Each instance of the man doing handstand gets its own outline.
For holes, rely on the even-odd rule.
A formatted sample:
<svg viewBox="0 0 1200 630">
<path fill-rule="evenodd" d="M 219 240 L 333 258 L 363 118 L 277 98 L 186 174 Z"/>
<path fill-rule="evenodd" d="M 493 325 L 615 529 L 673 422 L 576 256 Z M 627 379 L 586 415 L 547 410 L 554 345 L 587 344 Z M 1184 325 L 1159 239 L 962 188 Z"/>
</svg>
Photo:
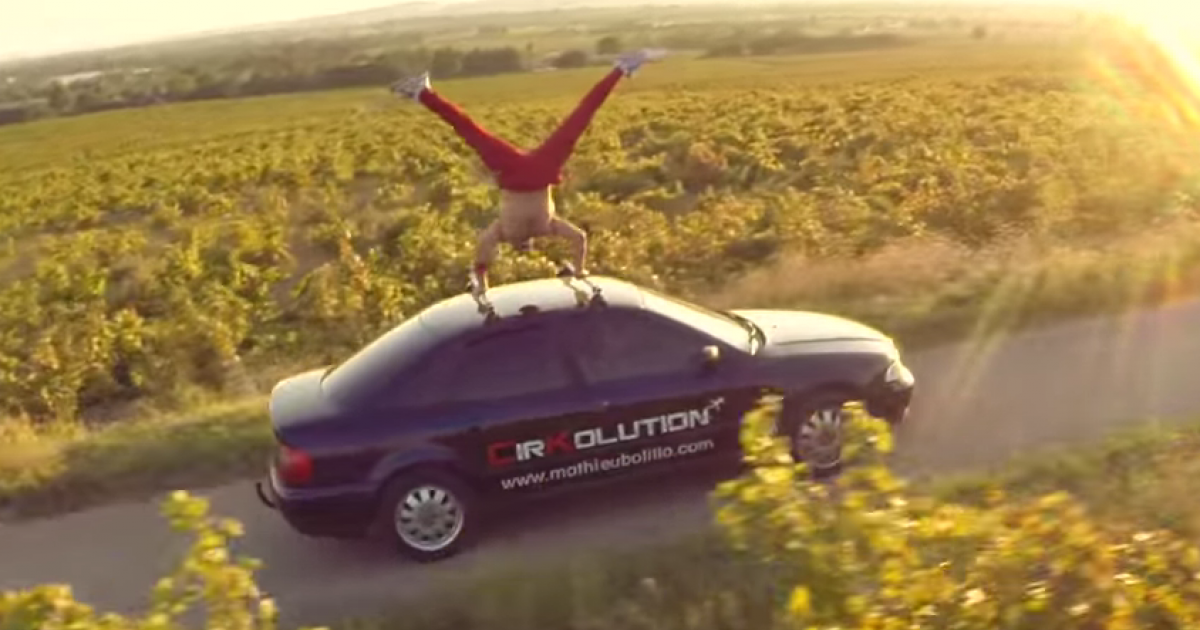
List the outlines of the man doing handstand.
<svg viewBox="0 0 1200 630">
<path fill-rule="evenodd" d="M 470 277 L 471 290 L 477 295 L 488 289 L 487 272 L 502 241 L 526 252 L 533 237 L 554 236 L 566 239 L 571 245 L 575 275 L 586 276 L 587 235 L 578 227 L 556 213 L 550 188 L 562 182 L 562 170 L 581 136 L 620 78 L 629 76 L 644 63 L 657 55 L 648 51 L 637 51 L 618 58 L 611 71 L 587 93 L 576 108 L 540 146 L 527 153 L 490 133 L 469 117 L 463 110 L 432 90 L 428 72 L 394 83 L 390 89 L 397 95 L 414 99 L 442 117 L 477 154 L 492 175 L 501 192 L 499 217 L 483 230 L 478 239 L 475 261 Z"/>
</svg>

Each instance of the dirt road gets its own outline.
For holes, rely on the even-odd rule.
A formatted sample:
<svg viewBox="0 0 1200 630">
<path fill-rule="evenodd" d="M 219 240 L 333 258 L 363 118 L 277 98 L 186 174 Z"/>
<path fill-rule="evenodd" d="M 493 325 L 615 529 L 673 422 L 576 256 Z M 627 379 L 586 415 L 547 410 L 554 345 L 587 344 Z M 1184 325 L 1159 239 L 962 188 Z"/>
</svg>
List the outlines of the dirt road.
<svg viewBox="0 0 1200 630">
<path fill-rule="evenodd" d="M 911 422 L 898 439 L 899 470 L 905 474 L 933 474 L 1001 463 L 1010 454 L 1038 447 L 1098 438 L 1113 428 L 1151 417 L 1175 418 L 1200 413 L 1200 303 L 1193 302 L 1135 315 L 1073 322 L 996 341 L 967 342 L 911 354 L 909 360 L 920 382 Z M 576 550 L 670 537 L 708 522 L 703 489 L 645 488 L 634 495 L 570 504 L 508 524 L 472 552 L 442 564 L 423 566 L 409 565 L 369 545 L 309 540 L 295 534 L 256 501 L 251 484 L 245 483 L 199 493 L 212 499 L 214 512 L 242 520 L 248 531 L 236 549 L 266 561 L 260 584 L 279 599 L 286 623 L 324 623 L 390 603 L 440 579 L 458 579 L 505 560 L 555 557 Z M 17 525 L 0 525 L 0 588 L 11 589 L 47 582 L 72 583 L 78 598 L 105 610 L 128 611 L 141 605 L 155 579 L 167 571 L 182 549 L 181 542 L 157 514 L 157 504 L 127 504 L 91 510 L 57 519 Z"/>
</svg>

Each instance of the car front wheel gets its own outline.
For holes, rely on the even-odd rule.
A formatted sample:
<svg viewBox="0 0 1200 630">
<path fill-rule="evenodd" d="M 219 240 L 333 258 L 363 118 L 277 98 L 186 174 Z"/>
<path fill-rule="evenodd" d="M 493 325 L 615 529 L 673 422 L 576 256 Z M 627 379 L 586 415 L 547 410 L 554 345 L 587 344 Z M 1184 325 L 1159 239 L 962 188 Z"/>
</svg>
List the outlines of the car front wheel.
<svg viewBox="0 0 1200 630">
<path fill-rule="evenodd" d="M 835 393 L 822 393 L 810 398 L 789 401 L 785 406 L 786 428 L 793 458 L 806 464 L 815 478 L 826 478 L 837 474 L 842 470 L 844 446 L 845 407 L 850 400 L 847 396 Z"/>
<path fill-rule="evenodd" d="M 402 475 L 391 482 L 384 494 L 379 513 L 381 530 L 389 533 L 389 537 L 403 555 L 421 562 L 436 561 L 455 555 L 465 546 L 475 531 L 476 511 L 473 492 L 453 475 L 437 471 L 420 471 Z"/>
</svg>

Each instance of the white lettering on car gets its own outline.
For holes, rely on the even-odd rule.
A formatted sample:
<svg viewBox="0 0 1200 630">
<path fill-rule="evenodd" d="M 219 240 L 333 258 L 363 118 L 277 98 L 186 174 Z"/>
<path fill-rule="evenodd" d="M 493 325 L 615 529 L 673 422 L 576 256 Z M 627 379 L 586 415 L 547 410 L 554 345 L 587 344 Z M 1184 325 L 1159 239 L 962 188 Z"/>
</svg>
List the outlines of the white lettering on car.
<svg viewBox="0 0 1200 630">
<path fill-rule="evenodd" d="M 629 422 L 618 423 L 614 428 L 596 427 L 579 430 L 569 435 L 564 431 L 547 437 L 517 442 L 513 441 L 496 442 L 487 446 L 488 461 L 494 467 L 548 457 L 558 453 L 568 453 L 646 439 L 708 426 L 713 420 L 713 413 L 719 411 L 725 402 L 722 396 L 709 401 L 705 407 L 644 418 Z"/>
</svg>

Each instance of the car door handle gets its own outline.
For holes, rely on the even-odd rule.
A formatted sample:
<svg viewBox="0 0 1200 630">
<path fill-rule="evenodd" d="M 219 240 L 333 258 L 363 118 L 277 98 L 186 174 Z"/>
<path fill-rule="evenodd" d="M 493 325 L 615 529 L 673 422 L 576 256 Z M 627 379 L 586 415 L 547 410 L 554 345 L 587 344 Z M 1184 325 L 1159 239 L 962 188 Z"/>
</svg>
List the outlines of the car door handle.
<svg viewBox="0 0 1200 630">
<path fill-rule="evenodd" d="M 606 400 L 599 402 L 598 407 L 600 413 L 606 413 L 610 411 L 611 407 L 611 402 Z"/>
</svg>

